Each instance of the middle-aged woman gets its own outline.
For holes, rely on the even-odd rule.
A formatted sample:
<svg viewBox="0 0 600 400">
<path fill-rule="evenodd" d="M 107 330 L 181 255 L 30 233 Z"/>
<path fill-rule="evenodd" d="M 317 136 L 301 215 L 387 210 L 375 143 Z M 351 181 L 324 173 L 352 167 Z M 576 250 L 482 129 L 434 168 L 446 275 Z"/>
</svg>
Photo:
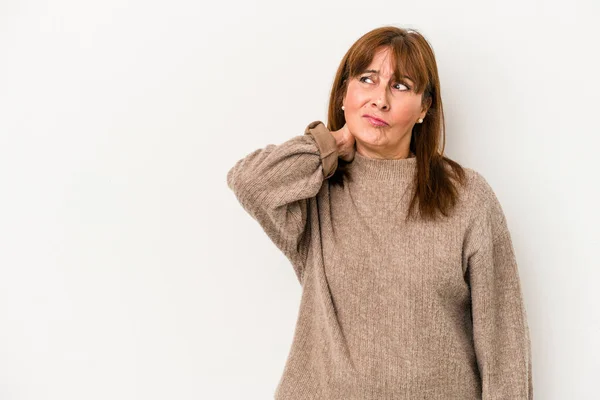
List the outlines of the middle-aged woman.
<svg viewBox="0 0 600 400">
<path fill-rule="evenodd" d="M 279 400 L 488 399 L 533 399 L 531 342 L 516 260 L 507 221 L 495 193 L 481 174 L 446 157 L 440 143 L 445 136 L 439 77 L 433 50 L 420 32 L 387 25 L 373 30 L 360 37 L 345 54 L 335 77 L 329 104 L 327 124 L 313 120 L 303 132 L 280 144 L 270 144 L 245 155 L 227 172 L 227 182 L 246 211 L 259 223 L 272 241 L 287 256 L 302 287 L 302 297 L 292 346 L 274 396 Z"/>
</svg>

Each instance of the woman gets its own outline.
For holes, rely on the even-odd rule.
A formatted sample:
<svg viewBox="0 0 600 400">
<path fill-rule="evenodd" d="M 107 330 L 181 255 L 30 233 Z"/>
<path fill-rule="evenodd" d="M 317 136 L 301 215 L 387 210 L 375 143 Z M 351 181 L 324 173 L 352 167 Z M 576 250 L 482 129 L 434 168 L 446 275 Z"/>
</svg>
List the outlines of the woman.
<svg viewBox="0 0 600 400">
<path fill-rule="evenodd" d="M 439 148 L 444 124 L 439 79 L 433 51 L 419 31 L 383 26 L 362 36 L 347 52 L 338 69 L 331 92 L 327 127 L 321 120 L 310 123 L 302 135 L 296 135 L 280 145 L 271 144 L 250 153 L 228 170 L 227 183 L 247 212 L 258 221 L 277 247 L 289 258 L 303 290 L 293 343 L 281 378 L 275 392 L 275 399 L 378 399 L 533 399 L 530 335 L 515 256 L 505 216 L 495 193 L 482 175 L 447 158 Z"/>
</svg>

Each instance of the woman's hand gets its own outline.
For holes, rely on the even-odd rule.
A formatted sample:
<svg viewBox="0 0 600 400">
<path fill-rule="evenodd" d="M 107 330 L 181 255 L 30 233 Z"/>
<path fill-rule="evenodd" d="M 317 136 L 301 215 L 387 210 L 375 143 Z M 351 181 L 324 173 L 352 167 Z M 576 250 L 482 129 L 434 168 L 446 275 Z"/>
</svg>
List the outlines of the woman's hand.
<svg viewBox="0 0 600 400">
<path fill-rule="evenodd" d="M 352 161 L 354 159 L 355 149 L 355 138 L 348 128 L 347 124 L 343 124 L 345 125 L 339 130 L 330 132 L 336 140 L 338 147 L 338 157 L 348 162 Z"/>
</svg>

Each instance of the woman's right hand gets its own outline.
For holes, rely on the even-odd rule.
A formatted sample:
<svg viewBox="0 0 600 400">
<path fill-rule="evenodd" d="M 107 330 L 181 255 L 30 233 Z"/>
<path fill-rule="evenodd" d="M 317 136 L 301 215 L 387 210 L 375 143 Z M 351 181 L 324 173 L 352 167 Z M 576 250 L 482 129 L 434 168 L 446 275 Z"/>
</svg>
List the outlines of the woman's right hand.
<svg viewBox="0 0 600 400">
<path fill-rule="evenodd" d="M 354 159 L 355 151 L 355 137 L 350 131 L 346 123 L 340 130 L 334 131 L 331 132 L 336 140 L 338 148 L 338 157 L 348 162 L 352 161 Z"/>
</svg>

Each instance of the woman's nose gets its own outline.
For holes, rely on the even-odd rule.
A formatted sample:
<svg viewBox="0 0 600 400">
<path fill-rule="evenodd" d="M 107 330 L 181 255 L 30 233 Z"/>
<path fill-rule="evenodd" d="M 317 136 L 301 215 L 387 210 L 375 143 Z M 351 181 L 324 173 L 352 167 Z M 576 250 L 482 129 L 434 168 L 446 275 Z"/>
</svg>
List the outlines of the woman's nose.
<svg viewBox="0 0 600 400">
<path fill-rule="evenodd" d="M 387 102 L 384 97 L 378 97 L 375 101 L 375 105 L 379 108 L 383 109 L 387 109 Z"/>
<path fill-rule="evenodd" d="M 387 97 L 386 88 L 385 86 L 381 88 L 380 87 L 379 91 L 375 94 L 375 98 L 374 103 L 377 107 L 382 109 L 386 109 L 388 105 L 387 102 Z"/>
</svg>

